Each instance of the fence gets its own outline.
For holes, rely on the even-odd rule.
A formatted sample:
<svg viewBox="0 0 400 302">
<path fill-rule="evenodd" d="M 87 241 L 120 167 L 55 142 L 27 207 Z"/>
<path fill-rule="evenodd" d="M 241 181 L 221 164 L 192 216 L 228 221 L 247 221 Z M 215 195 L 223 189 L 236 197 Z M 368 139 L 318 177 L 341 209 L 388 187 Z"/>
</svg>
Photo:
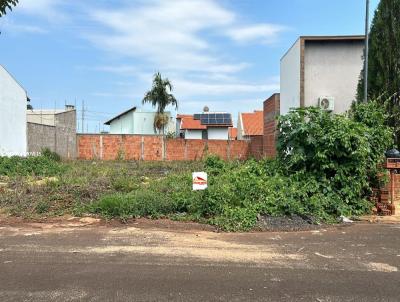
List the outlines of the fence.
<svg viewBox="0 0 400 302">
<path fill-rule="evenodd" d="M 105 135 L 97 134 L 77 134 L 77 153 L 79 159 L 90 160 L 96 159 L 105 160 L 114 160 L 118 159 L 133 160 L 158 161 L 165 160 L 171 161 L 199 160 L 208 154 L 213 154 L 227 160 L 240 159 L 245 159 L 251 156 L 255 157 L 263 151 L 258 150 L 252 151 L 251 145 L 251 141 L 208 140 L 198 140 L 168 139 L 161 136 L 121 135 L 117 135 L 109 134 Z"/>
</svg>

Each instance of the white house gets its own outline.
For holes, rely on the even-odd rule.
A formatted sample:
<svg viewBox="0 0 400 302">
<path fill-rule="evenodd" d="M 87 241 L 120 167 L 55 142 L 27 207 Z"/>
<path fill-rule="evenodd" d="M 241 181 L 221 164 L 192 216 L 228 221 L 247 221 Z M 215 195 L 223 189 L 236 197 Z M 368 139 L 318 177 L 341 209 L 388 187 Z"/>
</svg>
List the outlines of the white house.
<svg viewBox="0 0 400 302">
<path fill-rule="evenodd" d="M 222 113 L 210 112 L 204 112 L 200 114 L 189 115 L 185 114 L 178 114 L 176 120 L 176 130 L 177 136 L 187 139 L 197 139 L 220 140 L 226 140 L 230 139 L 230 135 L 229 130 L 232 126 L 232 118 L 231 114 L 223 112 Z"/>
<path fill-rule="evenodd" d="M 27 126 L 26 113 L 28 97 L 26 91 L 2 65 L 0 65 L 0 156 L 11 156 L 16 155 L 25 156 L 27 149 Z"/>
<path fill-rule="evenodd" d="M 156 112 L 148 112 L 140 110 L 136 107 L 133 107 L 121 113 L 104 123 L 110 126 L 110 134 L 125 134 L 148 135 L 155 135 L 159 134 L 154 128 L 154 119 L 156 115 Z M 168 116 L 169 121 L 164 130 L 166 135 L 167 134 L 175 131 L 175 122 L 169 111 L 164 113 Z"/>
<path fill-rule="evenodd" d="M 362 55 L 363 55 L 365 36 L 301 36 L 286 53 L 281 59 L 280 66 L 280 114 L 287 114 L 291 108 L 313 106 L 322 106 L 336 113 L 342 113 L 349 109 L 352 102 L 356 97 L 357 87 L 358 81 L 363 64 Z"/>
</svg>

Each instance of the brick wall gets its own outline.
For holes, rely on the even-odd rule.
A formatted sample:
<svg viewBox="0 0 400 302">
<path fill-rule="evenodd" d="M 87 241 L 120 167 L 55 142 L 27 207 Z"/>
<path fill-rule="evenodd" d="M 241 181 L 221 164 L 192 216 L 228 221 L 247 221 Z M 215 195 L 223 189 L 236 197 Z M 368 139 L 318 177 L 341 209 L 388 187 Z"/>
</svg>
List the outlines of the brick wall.
<svg viewBox="0 0 400 302">
<path fill-rule="evenodd" d="M 280 110 L 280 93 L 274 94 L 264 102 L 263 110 L 264 112 L 264 129 L 263 144 L 264 156 L 269 157 L 276 157 L 276 148 L 277 130 L 276 132 L 277 123 L 276 119 L 279 114 Z"/>
<path fill-rule="evenodd" d="M 256 150 L 260 153 L 259 149 L 253 145 L 251 141 L 202 140 L 166 139 L 161 136 L 120 135 L 82 134 L 77 134 L 77 148 L 78 158 L 88 160 L 94 159 L 111 160 L 119 159 L 134 160 L 159 161 L 164 160 L 199 160 L 208 154 L 215 154 L 226 160 L 241 159 L 245 159 Z"/>
<path fill-rule="evenodd" d="M 264 157 L 264 147 L 263 145 L 264 137 L 261 135 L 257 136 L 251 136 L 250 141 L 250 148 L 249 152 L 250 156 L 251 156 L 257 159 L 260 159 Z"/>
</svg>

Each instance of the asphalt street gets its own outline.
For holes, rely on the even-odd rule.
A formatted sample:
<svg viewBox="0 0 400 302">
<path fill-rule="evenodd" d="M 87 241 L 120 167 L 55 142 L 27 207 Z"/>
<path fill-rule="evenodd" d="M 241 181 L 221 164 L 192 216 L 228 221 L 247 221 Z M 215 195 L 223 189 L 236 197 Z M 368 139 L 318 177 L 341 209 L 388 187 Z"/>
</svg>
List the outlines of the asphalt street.
<svg viewBox="0 0 400 302">
<path fill-rule="evenodd" d="M 400 224 L 358 224 L 346 227 L 331 228 L 305 232 L 287 233 L 220 233 L 195 229 L 170 229 L 137 225 L 118 226 L 96 225 L 82 225 L 78 223 L 36 224 L 0 224 L 0 301 L 318 301 L 400 301 Z"/>
</svg>

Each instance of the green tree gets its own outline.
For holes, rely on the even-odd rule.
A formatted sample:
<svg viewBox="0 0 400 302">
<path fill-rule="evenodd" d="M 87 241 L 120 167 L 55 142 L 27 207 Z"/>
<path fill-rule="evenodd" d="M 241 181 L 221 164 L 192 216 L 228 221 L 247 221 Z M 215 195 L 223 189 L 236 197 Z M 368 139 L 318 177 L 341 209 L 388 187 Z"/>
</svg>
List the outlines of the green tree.
<svg viewBox="0 0 400 302">
<path fill-rule="evenodd" d="M 175 106 L 176 110 L 178 107 L 178 102 L 172 93 L 173 87 L 170 81 L 166 78 L 163 79 L 160 73 L 158 71 L 154 76 L 152 87 L 145 95 L 142 101 L 143 104 L 150 103 L 153 107 L 157 107 L 157 113 L 154 120 L 154 128 L 160 130 L 162 129 L 164 134 L 164 128 L 168 121 L 168 117 L 164 112 L 166 107 L 170 105 Z"/>
<path fill-rule="evenodd" d="M 7 12 L 7 9 L 12 10 L 12 7 L 17 5 L 17 4 L 19 0 L 0 0 L 0 17 L 4 16 Z"/>
<path fill-rule="evenodd" d="M 368 59 L 369 59 L 368 68 L 368 98 L 378 101 L 380 105 L 384 106 L 388 114 L 387 123 L 394 128 L 396 138 L 396 142 L 400 147 L 400 49 L 400 0 L 381 0 L 375 13 L 372 23 L 369 39 L 370 49 Z M 364 97 L 364 69 L 361 74 L 358 86 L 358 93 L 357 97 L 360 102 Z"/>
</svg>

